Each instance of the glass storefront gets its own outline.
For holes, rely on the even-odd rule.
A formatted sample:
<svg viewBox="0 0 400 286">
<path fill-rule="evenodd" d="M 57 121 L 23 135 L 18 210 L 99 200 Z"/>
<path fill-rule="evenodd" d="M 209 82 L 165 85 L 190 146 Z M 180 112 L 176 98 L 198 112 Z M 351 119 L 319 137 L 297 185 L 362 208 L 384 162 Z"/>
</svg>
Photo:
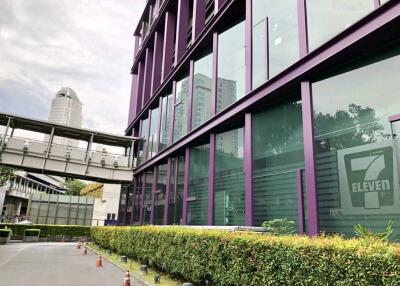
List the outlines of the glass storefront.
<svg viewBox="0 0 400 286">
<path fill-rule="evenodd" d="M 142 224 L 146 225 L 150 224 L 151 211 L 152 197 L 152 192 L 153 176 L 153 172 L 149 171 L 145 174 L 144 195 L 144 201 L 142 207 Z"/>
<path fill-rule="evenodd" d="M 321 231 L 332 233 L 344 233 L 350 235 L 354 234 L 354 225 L 362 224 L 370 228 L 374 231 L 382 231 L 390 219 L 399 221 L 400 217 L 399 172 L 398 168 L 399 156 L 399 139 L 393 139 L 392 128 L 389 121 L 389 117 L 400 113 L 400 103 L 398 95 L 400 88 L 399 76 L 400 72 L 400 48 L 398 44 L 395 48 L 388 50 L 346 69 L 339 74 L 335 74 L 330 77 L 313 83 L 312 88 L 314 112 L 314 140 L 316 156 L 316 176 L 319 211 L 319 223 Z M 396 230 L 399 235 L 398 224 Z"/>
<path fill-rule="evenodd" d="M 184 156 L 176 157 L 171 159 L 170 188 L 169 208 L 168 215 L 168 224 L 175 224 L 179 225 L 182 224 L 183 195 L 184 171 Z"/>
<path fill-rule="evenodd" d="M 159 225 L 163 224 L 164 206 L 164 202 L 166 191 L 167 164 L 163 164 L 158 166 L 157 183 L 155 196 L 154 217 L 154 223 L 155 225 Z"/>
<path fill-rule="evenodd" d="M 303 134 L 302 121 L 302 111 L 301 102 L 297 99 L 280 103 L 270 107 L 266 110 L 252 115 L 252 151 L 253 173 L 253 225 L 260 226 L 264 221 L 285 218 L 298 223 L 297 212 L 297 191 L 296 170 L 304 168 Z"/>
<path fill-rule="evenodd" d="M 189 180 L 189 191 L 188 214 L 187 225 L 207 225 L 208 213 L 208 189 L 209 167 L 209 144 L 191 148 L 190 152 L 190 156 L 189 163 L 190 161 Z"/>
<path fill-rule="evenodd" d="M 216 135 L 215 166 L 214 197 L 214 225 L 244 225 L 245 211 L 245 198 L 244 183 L 243 160 L 243 128 L 238 129 L 222 133 Z"/>
</svg>

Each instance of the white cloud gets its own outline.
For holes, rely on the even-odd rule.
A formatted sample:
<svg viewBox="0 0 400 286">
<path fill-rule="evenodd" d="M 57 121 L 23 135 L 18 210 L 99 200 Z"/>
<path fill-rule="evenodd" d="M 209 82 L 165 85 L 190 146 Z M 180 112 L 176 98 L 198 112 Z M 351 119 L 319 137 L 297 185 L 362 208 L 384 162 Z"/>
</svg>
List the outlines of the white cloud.
<svg viewBox="0 0 400 286">
<path fill-rule="evenodd" d="M 130 70 L 133 52 L 133 32 L 139 19 L 145 4 L 146 0 L 100 0 L 96 1 L 82 0 L 37 0 L 33 1 L 19 0 L 2 0 L 2 8 L 0 12 L 0 89 L 0 112 L 6 112 L 43 119 L 47 119 L 52 97 L 61 86 L 70 86 L 76 91 L 83 104 L 84 127 L 93 128 L 114 133 L 122 133 L 127 123 L 131 79 Z"/>
</svg>

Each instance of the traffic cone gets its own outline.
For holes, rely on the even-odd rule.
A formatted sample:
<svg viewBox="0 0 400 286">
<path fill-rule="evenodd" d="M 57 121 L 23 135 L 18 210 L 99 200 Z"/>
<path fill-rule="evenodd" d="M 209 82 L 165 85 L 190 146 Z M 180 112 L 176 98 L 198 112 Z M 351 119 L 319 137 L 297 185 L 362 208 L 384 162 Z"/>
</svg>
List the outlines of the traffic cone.
<svg viewBox="0 0 400 286">
<path fill-rule="evenodd" d="M 82 254 L 87 255 L 87 246 L 85 245 L 84 249 L 84 253 Z"/>
<path fill-rule="evenodd" d="M 130 283 L 130 275 L 129 270 L 127 270 L 124 276 L 124 281 L 123 286 L 128 286 L 132 285 Z"/>
<path fill-rule="evenodd" d="M 96 260 L 96 267 L 102 267 L 102 258 L 100 254 Z"/>
</svg>

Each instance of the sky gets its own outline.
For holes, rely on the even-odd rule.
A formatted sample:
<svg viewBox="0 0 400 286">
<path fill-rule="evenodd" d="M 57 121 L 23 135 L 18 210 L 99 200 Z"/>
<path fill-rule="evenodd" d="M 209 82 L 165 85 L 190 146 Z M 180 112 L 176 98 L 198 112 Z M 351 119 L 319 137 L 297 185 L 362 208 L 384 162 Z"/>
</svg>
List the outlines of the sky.
<svg viewBox="0 0 400 286">
<path fill-rule="evenodd" d="M 52 98 L 61 87 L 68 86 L 75 90 L 83 105 L 83 127 L 122 135 L 127 126 L 131 80 L 130 70 L 133 60 L 134 41 L 132 36 L 145 5 L 146 0 L 0 0 L 0 112 L 9 113 L 40 119 L 47 121 Z"/>
</svg>

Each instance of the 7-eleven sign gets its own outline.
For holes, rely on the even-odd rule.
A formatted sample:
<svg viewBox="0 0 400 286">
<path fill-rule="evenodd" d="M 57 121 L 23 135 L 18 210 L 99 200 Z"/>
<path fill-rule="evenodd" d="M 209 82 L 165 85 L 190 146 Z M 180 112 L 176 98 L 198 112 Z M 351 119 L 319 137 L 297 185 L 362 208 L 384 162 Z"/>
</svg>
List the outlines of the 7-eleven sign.
<svg viewBox="0 0 400 286">
<path fill-rule="evenodd" d="M 398 213 L 400 212 L 399 192 L 397 174 L 397 166 L 393 146 L 391 145 L 392 141 L 376 143 L 341 150 L 337 151 L 342 214 L 375 214 Z"/>
</svg>

